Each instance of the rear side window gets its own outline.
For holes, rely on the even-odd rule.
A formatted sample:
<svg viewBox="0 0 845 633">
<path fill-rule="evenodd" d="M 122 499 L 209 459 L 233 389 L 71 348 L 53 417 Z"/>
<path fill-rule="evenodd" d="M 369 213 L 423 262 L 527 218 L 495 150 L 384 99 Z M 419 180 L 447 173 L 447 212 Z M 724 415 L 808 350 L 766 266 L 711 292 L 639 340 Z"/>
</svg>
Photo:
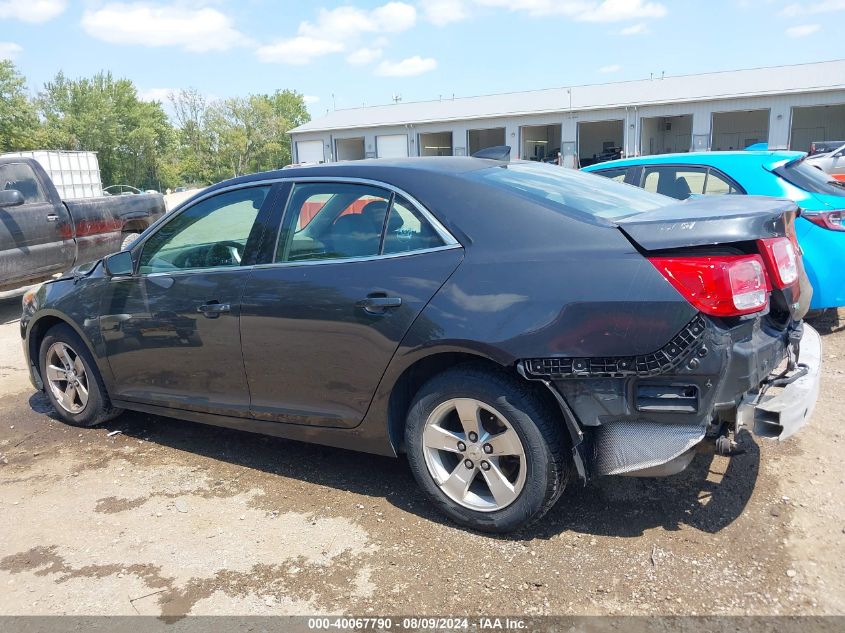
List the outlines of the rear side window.
<svg viewBox="0 0 845 633">
<path fill-rule="evenodd" d="M 675 203 L 671 199 L 653 194 L 634 187 L 573 169 L 539 163 L 513 163 L 469 173 L 468 177 L 481 179 L 493 185 L 564 212 L 575 211 L 595 217 L 613 220 L 652 210 Z"/>
<path fill-rule="evenodd" d="M 378 187 L 358 184 L 325 182 L 327 183 L 302 183 L 295 186 L 285 213 L 284 227 L 277 248 L 275 262 L 351 259 L 417 251 L 444 246 L 442 238 L 415 206 L 402 196 Z"/>
<path fill-rule="evenodd" d="M 396 195 L 392 204 L 386 228 L 383 250 L 383 254 L 391 254 L 422 250 L 443 246 L 444 242 L 434 229 L 415 207 L 403 197 Z"/>
<path fill-rule="evenodd" d="M 305 183 L 295 185 L 286 210 L 284 231 L 278 245 L 275 261 L 279 262 L 312 260 L 343 259 L 375 256 L 379 254 L 383 229 L 392 193 L 383 189 L 366 185 L 339 183 Z"/>
<path fill-rule="evenodd" d="M 16 190 L 20 192 L 24 199 L 24 204 L 28 204 L 45 202 L 46 198 L 33 170 L 30 166 L 24 163 L 13 163 L 9 164 L 0 165 L 0 189 L 7 190 Z"/>
</svg>

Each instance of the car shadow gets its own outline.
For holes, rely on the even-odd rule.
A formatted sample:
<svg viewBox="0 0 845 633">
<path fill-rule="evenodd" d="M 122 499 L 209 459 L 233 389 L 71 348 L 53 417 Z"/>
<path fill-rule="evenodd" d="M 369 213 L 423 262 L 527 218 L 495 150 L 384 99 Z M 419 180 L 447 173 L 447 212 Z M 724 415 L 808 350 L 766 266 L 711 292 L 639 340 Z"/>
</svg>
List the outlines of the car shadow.
<svg viewBox="0 0 845 633">
<path fill-rule="evenodd" d="M 567 531 L 595 535 L 637 537 L 653 527 L 673 531 L 685 525 L 710 533 L 718 532 L 738 518 L 751 497 L 759 471 L 760 450 L 749 434 L 745 433 L 739 438 L 745 454 L 730 458 L 722 475 L 714 468 L 714 456 L 699 454 L 684 472 L 667 478 L 651 479 L 608 477 L 596 479 L 585 487 L 577 480 L 572 481 L 552 511 L 534 527 L 499 538 L 514 540 L 547 539 Z M 127 412 L 103 426 L 109 431 L 119 430 L 125 435 L 254 470 L 375 498 L 382 498 L 399 509 L 437 523 L 453 525 L 434 508 L 419 489 L 404 458 L 395 459 L 144 414 Z M 35 412 L 55 416 L 45 396 L 37 392 L 30 399 L 30 406 Z"/>
</svg>

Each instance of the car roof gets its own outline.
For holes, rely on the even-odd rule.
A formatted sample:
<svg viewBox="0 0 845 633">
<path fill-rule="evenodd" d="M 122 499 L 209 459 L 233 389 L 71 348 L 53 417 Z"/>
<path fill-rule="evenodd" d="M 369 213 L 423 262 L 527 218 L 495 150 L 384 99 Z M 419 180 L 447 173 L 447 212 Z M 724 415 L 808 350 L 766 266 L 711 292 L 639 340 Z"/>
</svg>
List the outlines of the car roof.
<svg viewBox="0 0 845 633">
<path fill-rule="evenodd" d="M 584 171 L 590 171 L 638 165 L 688 164 L 722 165 L 742 162 L 747 164 L 770 165 L 796 160 L 806 156 L 806 152 L 781 150 L 753 151 L 736 150 L 732 151 L 717 151 L 695 152 L 663 154 L 625 158 L 601 163 L 585 167 Z"/>
<path fill-rule="evenodd" d="M 411 157 L 392 159 L 373 159 L 306 165 L 246 175 L 218 183 L 210 187 L 205 191 L 211 191 L 237 184 L 282 179 L 323 177 L 332 178 L 342 177 L 381 180 L 401 173 L 405 175 L 431 173 L 458 176 L 465 173 L 495 167 L 502 164 L 499 161 L 466 157 Z"/>
</svg>

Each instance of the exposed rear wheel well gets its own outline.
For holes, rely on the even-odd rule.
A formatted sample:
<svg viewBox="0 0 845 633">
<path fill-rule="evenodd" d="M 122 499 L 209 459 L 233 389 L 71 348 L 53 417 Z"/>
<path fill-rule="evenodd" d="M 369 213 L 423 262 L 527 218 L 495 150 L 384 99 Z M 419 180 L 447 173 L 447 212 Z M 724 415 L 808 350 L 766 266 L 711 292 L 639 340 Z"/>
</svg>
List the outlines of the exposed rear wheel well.
<svg viewBox="0 0 845 633">
<path fill-rule="evenodd" d="M 398 452 L 404 452 L 404 433 L 407 415 L 412 401 L 421 387 L 432 378 L 446 370 L 458 365 L 470 363 L 478 367 L 487 367 L 492 372 L 500 373 L 504 371 L 518 376 L 515 369 L 504 366 L 485 357 L 470 353 L 448 352 L 436 354 L 419 360 L 404 371 L 394 386 L 390 397 L 388 419 L 390 440 Z M 537 389 L 540 397 L 547 401 L 550 397 L 546 389 Z"/>
</svg>

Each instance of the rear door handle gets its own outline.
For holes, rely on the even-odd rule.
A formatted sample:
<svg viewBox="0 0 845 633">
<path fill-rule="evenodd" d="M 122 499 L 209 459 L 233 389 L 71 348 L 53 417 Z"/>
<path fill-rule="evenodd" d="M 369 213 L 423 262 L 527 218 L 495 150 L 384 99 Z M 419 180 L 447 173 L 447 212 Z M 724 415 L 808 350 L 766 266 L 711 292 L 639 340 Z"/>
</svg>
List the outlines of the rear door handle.
<svg viewBox="0 0 845 633">
<path fill-rule="evenodd" d="M 55 222 L 59 220 L 59 216 L 57 214 L 53 214 L 51 213 L 46 216 L 47 223 L 48 222 Z"/>
<path fill-rule="evenodd" d="M 217 318 L 222 313 L 227 313 L 231 311 L 231 305 L 227 303 L 209 302 L 209 303 L 198 306 L 197 311 L 208 318 Z"/>
<path fill-rule="evenodd" d="M 373 296 L 369 296 L 357 302 L 355 307 L 360 308 L 371 314 L 384 314 L 387 308 L 399 308 L 402 304 L 402 299 L 399 297 L 390 297 L 382 295 L 377 295 Z"/>
</svg>

